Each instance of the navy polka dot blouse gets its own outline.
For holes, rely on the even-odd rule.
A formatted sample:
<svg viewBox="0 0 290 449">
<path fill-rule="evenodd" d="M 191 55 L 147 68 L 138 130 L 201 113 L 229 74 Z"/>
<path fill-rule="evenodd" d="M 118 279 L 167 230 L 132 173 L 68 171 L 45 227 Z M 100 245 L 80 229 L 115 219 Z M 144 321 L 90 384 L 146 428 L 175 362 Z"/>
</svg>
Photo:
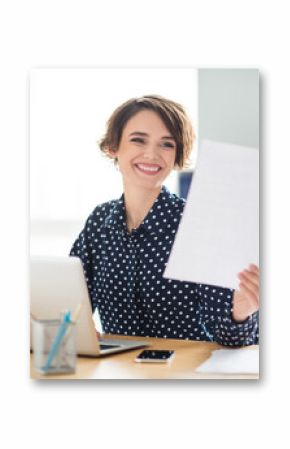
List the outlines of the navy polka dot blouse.
<svg viewBox="0 0 290 449">
<path fill-rule="evenodd" d="M 163 186 L 151 209 L 139 227 L 129 233 L 126 224 L 124 197 L 97 206 L 87 220 L 84 228 L 72 248 L 70 255 L 79 257 L 82 261 L 93 310 L 98 309 L 104 333 L 155 337 L 215 341 L 223 345 L 238 346 L 254 344 L 258 343 L 258 313 L 252 315 L 244 323 L 236 323 L 231 316 L 233 290 L 212 286 L 163 278 L 163 274 L 184 208 L 185 201 L 169 191 Z"/>
</svg>

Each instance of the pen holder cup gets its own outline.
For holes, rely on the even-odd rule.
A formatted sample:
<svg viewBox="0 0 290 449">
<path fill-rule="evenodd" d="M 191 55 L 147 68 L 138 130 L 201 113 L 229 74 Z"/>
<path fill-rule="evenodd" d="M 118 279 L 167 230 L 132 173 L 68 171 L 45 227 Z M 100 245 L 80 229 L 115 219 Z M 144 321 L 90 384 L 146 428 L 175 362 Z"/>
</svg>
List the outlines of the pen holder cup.
<svg viewBox="0 0 290 449">
<path fill-rule="evenodd" d="M 76 326 L 73 322 L 63 324 L 62 320 L 33 320 L 32 332 L 32 336 L 34 356 L 34 368 L 38 371 L 44 374 L 67 373 L 71 373 L 75 372 L 76 362 Z"/>
</svg>

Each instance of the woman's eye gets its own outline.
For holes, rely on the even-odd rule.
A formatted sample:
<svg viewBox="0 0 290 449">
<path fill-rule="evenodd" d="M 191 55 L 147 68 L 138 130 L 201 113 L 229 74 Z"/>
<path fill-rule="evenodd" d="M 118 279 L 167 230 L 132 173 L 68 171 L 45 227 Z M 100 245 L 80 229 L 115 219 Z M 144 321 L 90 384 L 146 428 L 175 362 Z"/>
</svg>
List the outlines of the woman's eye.
<svg viewBox="0 0 290 449">
<path fill-rule="evenodd" d="M 133 138 L 130 140 L 133 142 L 140 143 L 144 143 L 144 139 L 137 137 Z"/>
<path fill-rule="evenodd" d="M 174 148 L 174 144 L 173 144 L 170 142 L 164 142 L 163 145 L 164 147 L 169 148 Z"/>
<path fill-rule="evenodd" d="M 142 144 L 146 144 L 145 139 L 144 139 L 140 137 L 133 137 L 135 138 L 131 138 L 130 141 L 135 143 Z M 162 145 L 165 148 L 172 149 L 170 148 L 175 148 L 175 145 L 171 142 L 167 141 L 169 142 L 162 142 L 161 146 Z"/>
</svg>

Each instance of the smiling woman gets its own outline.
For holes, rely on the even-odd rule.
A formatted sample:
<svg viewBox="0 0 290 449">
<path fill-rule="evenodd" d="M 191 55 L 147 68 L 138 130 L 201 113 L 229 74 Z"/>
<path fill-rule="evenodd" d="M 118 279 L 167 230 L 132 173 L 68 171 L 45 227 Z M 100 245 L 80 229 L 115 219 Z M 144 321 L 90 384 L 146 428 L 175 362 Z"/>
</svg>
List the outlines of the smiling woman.
<svg viewBox="0 0 290 449">
<path fill-rule="evenodd" d="M 175 102 L 156 95 L 142 97 L 129 100 L 117 108 L 108 121 L 108 129 L 100 144 L 101 150 L 118 164 L 123 180 L 127 224 L 129 231 L 137 227 L 141 224 L 159 193 L 164 181 L 174 168 L 180 169 L 186 166 L 194 140 L 194 132 L 190 121 L 183 107 Z"/>
<path fill-rule="evenodd" d="M 180 169 L 186 167 L 195 137 L 191 123 L 184 109 L 180 104 L 156 95 L 149 95 L 138 98 L 134 98 L 124 103 L 117 108 L 109 119 L 106 133 L 100 143 L 100 149 L 110 156 L 117 152 L 125 126 L 129 121 L 140 112 L 155 112 L 158 117 L 165 134 L 161 139 L 164 140 L 164 146 L 171 148 L 173 145 L 176 149 L 175 165 Z M 132 126 L 132 135 L 134 140 L 141 144 L 145 143 L 149 135 L 140 129 L 135 129 Z M 134 125 L 143 127 L 147 124 L 143 120 L 138 120 Z"/>
<path fill-rule="evenodd" d="M 93 309 L 98 309 L 103 329 L 106 333 L 171 338 L 216 341 L 222 344 L 238 346 L 258 343 L 257 305 L 250 307 L 241 289 L 239 298 L 232 290 L 217 287 L 165 279 L 163 275 L 186 201 L 164 188 L 163 182 L 173 169 L 182 169 L 187 162 L 194 140 L 194 134 L 190 121 L 181 105 L 157 95 L 134 98 L 121 105 L 110 117 L 106 133 L 100 144 L 101 150 L 117 164 L 122 176 L 124 192 L 120 199 L 107 202 L 96 207 L 89 217 L 83 230 L 74 244 L 70 254 L 81 258 L 83 265 Z M 254 282 L 249 273 L 245 283 L 258 284 L 256 272 Z M 234 296 L 238 305 L 234 309 Z"/>
<path fill-rule="evenodd" d="M 168 135 L 168 131 L 157 113 L 148 110 L 144 110 L 137 113 L 129 120 L 124 128 L 117 153 L 108 149 L 111 156 L 117 159 L 118 163 L 123 179 L 124 190 L 127 213 L 127 221 L 128 229 L 137 228 L 141 223 L 147 214 L 150 206 L 159 193 L 164 180 L 169 174 L 173 170 L 176 158 L 176 145 L 173 137 L 167 138 L 163 136 Z M 144 136 L 141 138 L 136 136 L 136 134 Z"/>
<path fill-rule="evenodd" d="M 176 156 L 176 145 L 173 136 L 165 137 L 168 131 L 156 112 L 144 110 L 139 112 L 130 119 L 124 128 L 117 153 L 111 150 L 109 150 L 112 157 L 116 158 L 123 176 L 123 181 L 134 182 L 134 180 L 147 180 L 147 176 L 140 178 L 137 176 L 131 180 L 126 180 L 126 173 L 130 168 L 137 169 L 137 174 L 153 175 L 155 179 L 150 179 L 152 187 L 159 187 L 174 167 Z M 144 131 L 133 131 L 136 129 L 141 129 Z"/>
</svg>

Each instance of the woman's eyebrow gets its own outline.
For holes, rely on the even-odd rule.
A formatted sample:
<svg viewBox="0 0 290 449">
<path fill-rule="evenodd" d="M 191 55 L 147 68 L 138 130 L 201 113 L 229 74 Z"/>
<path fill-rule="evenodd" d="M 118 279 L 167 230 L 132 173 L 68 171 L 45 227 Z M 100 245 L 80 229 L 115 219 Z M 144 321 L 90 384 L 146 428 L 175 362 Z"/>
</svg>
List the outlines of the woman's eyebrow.
<svg viewBox="0 0 290 449">
<path fill-rule="evenodd" d="M 134 135 L 148 136 L 148 134 L 144 132 L 136 131 L 131 133 L 130 132 L 129 136 Z"/>
<path fill-rule="evenodd" d="M 149 135 L 148 133 L 137 131 L 130 133 L 129 136 L 135 135 L 144 136 L 148 137 Z M 165 139 L 176 140 L 171 136 L 165 136 L 161 137 L 161 139 Z"/>
</svg>

